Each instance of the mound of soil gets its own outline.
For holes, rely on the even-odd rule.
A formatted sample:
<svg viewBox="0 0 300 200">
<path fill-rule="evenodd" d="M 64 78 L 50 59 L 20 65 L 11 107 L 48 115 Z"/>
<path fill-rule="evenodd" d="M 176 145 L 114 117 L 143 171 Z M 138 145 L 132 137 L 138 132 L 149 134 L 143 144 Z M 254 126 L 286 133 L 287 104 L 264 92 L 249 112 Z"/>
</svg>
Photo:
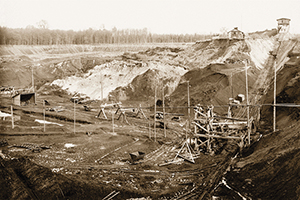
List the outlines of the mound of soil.
<svg viewBox="0 0 300 200">
<path fill-rule="evenodd" d="M 167 96 L 171 94 L 174 91 L 178 84 L 182 75 L 187 71 L 179 67 L 173 67 L 168 65 L 160 64 L 152 64 L 151 62 L 149 69 L 144 73 L 135 77 L 130 84 L 125 87 L 120 87 L 110 93 L 113 96 L 117 97 L 117 100 L 129 100 L 146 101 L 155 96 L 155 89 L 157 86 L 157 98 L 162 98 L 162 88 L 165 87 L 164 94 Z"/>
<path fill-rule="evenodd" d="M 181 82 L 173 93 L 170 97 L 173 106 L 187 106 L 187 84 L 184 80 L 189 80 L 190 88 L 190 105 L 194 106 L 198 104 L 207 105 L 211 105 L 211 104 L 215 106 L 215 111 L 221 113 L 227 112 L 227 107 L 221 107 L 227 105 L 230 97 L 234 98 L 239 94 L 245 94 L 245 78 L 244 65 L 232 64 L 212 64 L 202 69 L 197 69 L 191 70 L 184 75 Z M 256 69 L 251 69 L 253 70 L 248 70 L 248 80 L 249 86 L 253 84 L 255 80 Z M 231 79 L 233 84 L 231 90 Z"/>
<path fill-rule="evenodd" d="M 21 157 L 23 158 L 17 158 L 5 160 L 1 158 L 0 173 L 2 178 L 0 181 L 1 190 L 7 192 L 1 192 L 0 199 L 96 199 L 103 198 L 115 189 L 106 185 L 105 187 L 95 183 L 82 181 L 59 174 L 53 172 L 49 169 L 36 164 L 32 162 L 27 158 Z M 117 189 L 121 193 L 113 199 L 121 199 L 140 196 L 137 191 L 134 192 Z"/>
</svg>

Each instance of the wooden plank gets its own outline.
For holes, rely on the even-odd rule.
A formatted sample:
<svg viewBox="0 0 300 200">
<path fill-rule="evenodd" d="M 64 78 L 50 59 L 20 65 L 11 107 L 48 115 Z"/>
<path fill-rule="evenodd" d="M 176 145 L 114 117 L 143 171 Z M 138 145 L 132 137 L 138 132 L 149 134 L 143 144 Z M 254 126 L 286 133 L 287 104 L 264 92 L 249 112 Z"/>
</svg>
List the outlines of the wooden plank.
<svg viewBox="0 0 300 200">
<path fill-rule="evenodd" d="M 239 140 L 243 139 L 241 137 L 233 136 L 227 136 L 213 135 L 199 134 L 194 135 L 197 137 L 213 138 L 228 139 L 232 139 Z"/>
</svg>

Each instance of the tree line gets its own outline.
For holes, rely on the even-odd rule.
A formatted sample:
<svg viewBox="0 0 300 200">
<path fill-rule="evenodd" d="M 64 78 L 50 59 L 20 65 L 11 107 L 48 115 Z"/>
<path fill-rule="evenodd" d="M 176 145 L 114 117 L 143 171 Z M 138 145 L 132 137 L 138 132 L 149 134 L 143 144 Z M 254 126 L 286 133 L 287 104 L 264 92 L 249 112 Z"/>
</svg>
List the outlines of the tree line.
<svg viewBox="0 0 300 200">
<path fill-rule="evenodd" d="M 53 45 L 76 44 L 121 44 L 158 43 L 166 43 L 195 42 L 200 40 L 209 39 L 211 38 L 211 35 L 196 34 L 153 34 L 148 31 L 147 28 L 141 29 L 127 29 L 119 30 L 115 27 L 111 30 L 101 29 L 97 30 L 90 28 L 86 30 L 75 31 L 71 30 L 51 30 L 44 26 L 36 27 L 32 26 L 28 26 L 25 28 L 12 28 L 4 27 L 0 26 L 0 45 Z"/>
</svg>

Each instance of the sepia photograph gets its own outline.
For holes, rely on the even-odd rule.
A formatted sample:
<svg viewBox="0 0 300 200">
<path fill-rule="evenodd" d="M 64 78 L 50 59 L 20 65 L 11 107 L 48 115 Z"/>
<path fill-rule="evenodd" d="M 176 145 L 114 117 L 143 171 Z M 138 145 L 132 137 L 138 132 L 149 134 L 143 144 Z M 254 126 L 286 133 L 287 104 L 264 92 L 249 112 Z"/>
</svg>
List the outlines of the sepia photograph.
<svg viewBox="0 0 300 200">
<path fill-rule="evenodd" d="M 300 77 L 300 1 L 295 0 L 46 0 L 0 0 L 0 200 L 184 200 L 296 200 L 300 199 Z"/>
</svg>

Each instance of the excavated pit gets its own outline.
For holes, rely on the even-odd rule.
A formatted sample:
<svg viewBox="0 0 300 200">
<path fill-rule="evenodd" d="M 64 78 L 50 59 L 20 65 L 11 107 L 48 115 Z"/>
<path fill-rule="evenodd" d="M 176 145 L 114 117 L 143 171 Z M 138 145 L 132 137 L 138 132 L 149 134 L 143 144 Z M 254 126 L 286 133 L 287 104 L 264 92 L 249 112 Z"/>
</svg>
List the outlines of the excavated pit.
<svg viewBox="0 0 300 200">
<path fill-rule="evenodd" d="M 176 108 L 187 105 L 187 81 L 189 81 L 191 105 L 215 105 L 215 111 L 221 115 L 227 113 L 228 98 L 245 93 L 245 64 L 242 60 L 249 59 L 248 77 L 250 96 L 254 103 L 272 103 L 272 67 L 274 63 L 269 53 L 275 47 L 276 40 L 268 37 L 264 39 L 251 39 L 243 41 L 216 40 L 201 42 L 188 46 L 150 48 L 139 52 L 126 53 L 112 56 L 113 52 L 107 56 L 84 54 L 76 57 L 61 55 L 45 59 L 46 55 L 37 63 L 33 60 L 33 56 L 20 56 L 19 51 L 14 50 L 14 55 L 3 57 L 1 61 L 2 85 L 21 87 L 31 87 L 31 66 L 34 66 L 34 77 L 38 93 L 36 105 L 14 107 L 15 114 L 21 116 L 21 120 L 15 122 L 15 128 L 11 129 L 11 121 L 4 120 L 0 127 L 2 141 L 1 145 L 0 172 L 4 178 L 0 182 L 6 192 L 2 193 L 1 199 L 100 199 L 116 194 L 113 199 L 147 198 L 156 199 L 210 199 L 214 196 L 225 199 L 240 199 L 245 198 L 260 199 L 296 199 L 300 196 L 297 177 L 298 166 L 296 161 L 299 155 L 298 145 L 298 108 L 278 108 L 278 126 L 279 132 L 273 133 L 264 128 L 270 126 L 272 107 L 263 106 L 260 113 L 264 123 L 258 131 L 263 134 L 258 141 L 253 141 L 253 145 L 240 151 L 235 142 L 224 142 L 224 146 L 214 156 L 201 152 L 193 164 L 189 159 L 174 159 L 186 138 L 186 132 L 183 128 L 187 118 L 187 108 Z M 298 72 L 299 60 L 297 56 L 298 41 L 288 41 L 278 48 L 279 63 L 285 64 L 278 73 L 277 101 L 281 103 L 297 103 Z M 166 86 L 164 92 L 168 97 L 169 108 L 165 112 L 181 114 L 179 121 L 172 120 L 172 115 L 165 117 L 168 126 L 166 138 L 162 126 L 157 126 L 155 139 L 153 116 L 155 87 L 159 87 L 156 98 L 162 100 L 162 86 Z M 126 111 L 126 119 L 119 114 L 115 114 L 117 107 L 104 107 L 108 120 L 104 119 L 103 114 L 96 118 L 100 110 L 100 104 L 122 101 L 122 107 L 131 109 Z M 37 123 L 35 119 L 43 119 L 43 98 L 50 103 L 46 108 L 63 107 L 62 112 L 46 111 L 45 120 L 54 123 L 46 126 L 45 133 L 43 124 Z M 11 103 L 9 94 L 1 93 L 1 111 L 9 113 Z M 70 101 L 75 92 L 85 100 L 82 104 L 75 104 L 76 122 L 74 127 L 74 102 Z M 25 143 L 40 146 L 46 145 L 52 148 L 35 151 L 29 148 L 19 148 Z M 139 151 L 145 153 L 144 159 L 136 161 L 131 160 L 130 153 Z M 140 115 L 136 116 L 139 105 L 148 119 Z M 11 79 L 13 73 L 17 75 L 17 80 Z M 260 92 L 263 87 L 265 96 Z M 109 101 L 101 100 L 108 97 Z M 84 106 L 88 106 L 88 112 Z"/>
</svg>

